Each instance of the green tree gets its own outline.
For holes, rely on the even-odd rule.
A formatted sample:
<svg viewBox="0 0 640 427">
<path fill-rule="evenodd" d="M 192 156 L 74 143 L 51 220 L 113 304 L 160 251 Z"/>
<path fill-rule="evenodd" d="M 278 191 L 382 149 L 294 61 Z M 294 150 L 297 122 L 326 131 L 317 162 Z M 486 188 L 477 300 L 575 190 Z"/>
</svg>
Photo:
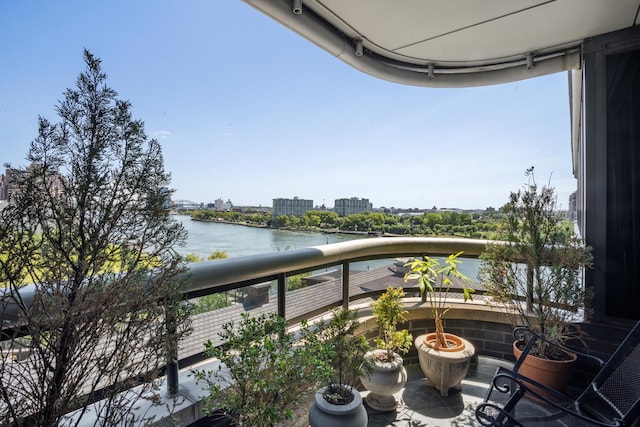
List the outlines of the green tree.
<svg viewBox="0 0 640 427">
<path fill-rule="evenodd" d="M 302 288 L 304 285 L 303 278 L 310 276 L 312 274 L 309 272 L 305 273 L 302 273 L 297 275 L 291 276 L 287 278 L 287 289 L 290 291 Z"/>
<path fill-rule="evenodd" d="M 185 262 L 190 263 L 202 262 L 203 260 L 203 258 L 194 253 L 189 253 L 184 256 L 184 258 Z"/>
<path fill-rule="evenodd" d="M 202 370 L 194 370 L 196 380 L 205 384 L 208 397 L 205 401 L 204 413 L 211 413 L 220 406 L 240 426 L 275 426 L 292 417 L 294 407 L 313 391 L 318 380 L 326 370 L 324 361 L 318 356 L 322 348 L 314 333 L 304 322 L 298 333 L 288 331 L 286 320 L 273 314 L 250 317 L 248 313 L 243 313 L 240 321 L 223 324 L 223 330 L 219 335 L 224 344 L 220 346 L 214 346 L 210 340 L 205 345 L 206 356 L 218 358 L 228 368 L 210 371 Z"/>
<path fill-rule="evenodd" d="M 294 215 L 290 215 L 288 221 L 288 226 L 291 227 L 295 227 L 299 226 L 301 222 L 300 218 Z"/>
<path fill-rule="evenodd" d="M 330 211 L 314 211 L 320 218 L 320 227 L 325 228 L 331 228 L 336 227 L 338 218 L 339 218 L 337 213 Z"/>
<path fill-rule="evenodd" d="M 397 330 L 398 323 L 405 323 L 408 312 L 404 308 L 401 302 L 405 295 L 403 288 L 395 288 L 388 286 L 385 292 L 375 301 L 371 304 L 372 312 L 375 318 L 381 335 L 375 340 L 377 348 L 385 350 L 384 361 L 388 362 L 392 361 L 394 352 L 405 353 L 411 348 L 413 336 L 405 329 Z"/>
<path fill-rule="evenodd" d="M 510 193 L 509 201 L 502 209 L 504 221 L 500 237 L 509 244 L 491 243 L 481 255 L 479 276 L 493 302 L 504 306 L 511 315 L 514 325 L 527 327 L 549 340 L 562 345 L 566 340 L 580 335 L 580 328 L 573 322 L 588 313 L 592 296 L 590 290 L 584 286 L 582 273 L 585 268 L 591 268 L 593 260 L 591 249 L 561 221 L 561 215 L 557 209 L 557 201 L 554 188 L 550 186 L 538 186 L 535 180 L 533 166 L 525 171 L 529 182 L 519 191 Z M 543 343 L 540 347 L 532 349 L 532 354 L 545 358 L 555 358 L 559 355 L 553 347 Z"/>
<path fill-rule="evenodd" d="M 141 393 L 147 393 L 149 385 L 123 395 L 122 388 L 141 381 L 145 385 L 177 350 L 174 345 L 185 330 L 184 312 L 177 309 L 181 285 L 175 278 L 185 265 L 173 247 L 184 242 L 186 231 L 169 214 L 169 176 L 165 172 L 159 142 L 147 139 L 142 121 L 133 119 L 129 102 L 117 98 L 117 93 L 106 85 L 106 75 L 101 68 L 101 61 L 85 50 L 84 59 L 87 68 L 78 77 L 75 89 L 68 89 L 56 109 L 61 121 L 55 125 L 40 116 L 38 134 L 31 144 L 27 157 L 32 166 L 22 171 L 12 202 L 0 214 L 0 282 L 5 283 L 0 314 L 3 324 L 9 320 L 4 306 L 18 310 L 11 323 L 20 326 L 30 338 L 29 364 L 13 364 L 8 354 L 0 354 L 0 424 L 52 426 L 75 423 L 64 416 L 75 409 L 81 420 L 90 402 L 100 398 L 91 414 L 99 425 L 135 424 L 143 421 L 134 419 L 131 411 Z M 24 281 L 33 281 L 34 298 L 25 298 Z M 111 384 L 122 384 L 112 388 L 102 388 Z"/>
<path fill-rule="evenodd" d="M 274 218 L 272 222 L 272 226 L 276 228 L 286 227 L 290 225 L 290 223 L 289 216 L 285 215 L 280 215 L 275 218 Z"/>
<path fill-rule="evenodd" d="M 224 259 L 229 257 L 228 256 L 227 253 L 223 250 L 216 250 L 209 255 L 207 259 L 210 260 Z"/>
<path fill-rule="evenodd" d="M 197 298 L 197 299 L 192 308 L 192 313 L 194 315 L 208 312 L 226 307 L 230 305 L 228 294 L 227 292 L 223 292 L 204 296 Z"/>
</svg>

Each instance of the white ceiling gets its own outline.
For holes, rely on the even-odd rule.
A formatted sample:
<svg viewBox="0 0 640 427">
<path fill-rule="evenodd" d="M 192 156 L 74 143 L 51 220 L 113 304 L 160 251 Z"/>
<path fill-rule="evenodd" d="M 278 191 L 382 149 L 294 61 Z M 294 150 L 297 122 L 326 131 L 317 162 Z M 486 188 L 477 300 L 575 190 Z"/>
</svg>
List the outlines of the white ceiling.
<svg viewBox="0 0 640 427">
<path fill-rule="evenodd" d="M 640 0 L 320 0 L 243 0 L 354 67 L 380 78 L 412 85 L 453 87 L 500 83 L 579 67 L 581 41 L 589 37 L 637 25 Z M 358 40 L 362 43 L 362 55 L 356 55 Z M 301 6 L 301 14 L 292 13 L 298 2 Z"/>
</svg>

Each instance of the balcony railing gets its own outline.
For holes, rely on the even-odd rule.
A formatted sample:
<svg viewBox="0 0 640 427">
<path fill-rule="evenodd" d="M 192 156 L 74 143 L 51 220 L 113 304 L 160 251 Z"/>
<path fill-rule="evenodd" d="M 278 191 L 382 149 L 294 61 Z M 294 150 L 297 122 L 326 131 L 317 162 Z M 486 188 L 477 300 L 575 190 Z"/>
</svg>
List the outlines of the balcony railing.
<svg viewBox="0 0 640 427">
<path fill-rule="evenodd" d="M 485 248 L 488 240 L 453 238 L 404 237 L 362 239 L 292 250 L 190 264 L 187 274 L 190 280 L 186 298 L 191 298 L 238 289 L 250 285 L 272 281 L 276 282 L 277 313 L 293 323 L 339 305 L 348 308 L 349 302 L 362 298 L 369 297 L 376 292 L 363 292 L 353 295 L 350 291 L 350 264 L 362 261 L 426 255 L 433 256 L 445 256 L 463 251 L 463 258 L 477 258 Z M 291 315 L 287 314 L 287 298 L 286 279 L 291 276 L 311 271 L 315 271 L 336 266 L 341 266 L 341 293 L 332 300 L 326 300 L 311 311 Z M 167 368 L 168 386 L 169 390 L 177 390 L 177 376 L 178 363 L 168 363 Z"/>
<path fill-rule="evenodd" d="M 185 295 L 186 299 L 219 293 L 265 282 L 276 282 L 275 309 L 279 315 L 288 319 L 290 323 L 295 323 L 304 318 L 308 318 L 337 306 L 348 307 L 351 301 L 369 297 L 379 292 L 358 292 L 357 296 L 350 285 L 350 265 L 362 261 L 426 255 L 433 256 L 445 256 L 463 251 L 463 258 L 477 258 L 485 248 L 489 241 L 456 238 L 397 237 L 363 239 L 292 250 L 190 264 L 186 274 L 190 281 Z M 337 266 L 341 268 L 340 291 L 323 300 L 311 310 L 287 315 L 287 294 L 286 283 L 288 277 L 306 272 L 314 271 Z M 166 367 L 167 395 L 174 395 L 178 390 L 179 366 L 188 366 L 190 354 L 174 354 L 169 356 Z M 15 335 L 14 329 L 19 327 L 17 316 L 12 319 L 13 307 L 3 306 L 0 314 L 5 321 L 2 332 L 5 337 Z M 28 303 L 33 298 L 34 288 L 29 285 L 21 290 L 23 301 Z M 200 342 L 200 354 L 203 347 Z"/>
<path fill-rule="evenodd" d="M 354 262 L 408 256 L 444 256 L 463 251 L 463 258 L 477 258 L 488 244 L 487 240 L 452 238 L 405 237 L 362 239 L 292 250 L 241 257 L 202 262 L 190 264 L 188 273 L 190 284 L 187 294 L 188 298 L 227 291 L 253 284 L 273 280 L 278 280 L 278 314 L 285 316 L 285 298 L 284 279 L 288 276 L 338 265 L 343 265 L 343 291 L 342 298 L 344 307 L 348 306 L 349 265 Z"/>
</svg>

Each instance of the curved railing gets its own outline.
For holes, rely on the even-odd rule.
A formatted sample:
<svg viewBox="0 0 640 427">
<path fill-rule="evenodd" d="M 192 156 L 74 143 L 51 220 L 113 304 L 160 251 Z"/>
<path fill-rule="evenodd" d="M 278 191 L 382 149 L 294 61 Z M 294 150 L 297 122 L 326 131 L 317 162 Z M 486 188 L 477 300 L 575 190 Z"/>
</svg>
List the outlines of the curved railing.
<svg viewBox="0 0 640 427">
<path fill-rule="evenodd" d="M 192 296 L 238 288 L 254 283 L 277 279 L 280 274 L 291 275 L 339 264 L 344 265 L 359 261 L 406 256 L 439 255 L 447 255 L 463 251 L 463 258 L 477 258 L 485 248 L 489 241 L 476 239 L 415 237 L 383 237 L 348 241 L 285 251 L 196 263 L 190 264 L 188 274 L 191 280 L 187 296 Z"/>
<path fill-rule="evenodd" d="M 361 239 L 278 252 L 195 263 L 189 265 L 188 277 L 190 282 L 185 297 L 192 298 L 241 288 L 249 285 L 271 281 L 276 281 L 277 313 L 294 324 L 302 319 L 311 317 L 337 305 L 347 308 L 350 301 L 371 296 L 373 292 L 350 295 L 350 264 L 361 261 L 425 255 L 434 256 L 463 252 L 462 258 L 477 258 L 490 241 L 484 240 L 457 238 L 409 237 L 380 237 L 378 238 Z M 336 304 L 335 300 L 324 300 L 312 309 L 292 316 L 286 316 L 287 308 L 287 292 L 286 279 L 293 275 L 335 266 L 341 266 L 341 293 Z M 170 381 L 177 378 L 178 363 L 168 363 L 167 368 L 167 376 Z M 168 384 L 170 389 L 177 388 L 176 384 Z M 172 359 L 176 361 L 180 358 L 176 353 Z"/>
<path fill-rule="evenodd" d="M 463 258 L 477 258 L 490 241 L 475 239 L 419 237 L 385 237 L 354 240 L 299 249 L 196 263 L 190 264 L 187 274 L 190 280 L 186 297 L 190 298 L 234 289 L 261 282 L 277 280 L 278 315 L 285 317 L 286 307 L 286 277 L 297 274 L 336 265 L 342 265 L 342 305 L 346 308 L 350 299 L 349 290 L 349 267 L 352 262 L 405 256 L 444 255 L 461 252 Z"/>
<path fill-rule="evenodd" d="M 455 238 L 404 237 L 379 237 L 377 238 L 361 239 L 292 250 L 189 264 L 187 273 L 189 284 L 184 297 L 189 298 L 218 293 L 240 288 L 253 284 L 276 280 L 277 284 L 277 313 L 285 318 L 286 306 L 286 278 L 292 275 L 338 265 L 342 267 L 342 288 L 341 303 L 346 308 L 353 296 L 349 294 L 349 267 L 352 262 L 400 257 L 431 255 L 429 256 L 447 255 L 463 251 L 464 258 L 477 258 L 482 252 L 490 241 L 482 240 Z M 178 354 L 169 355 L 166 371 L 169 394 L 178 390 Z M 27 303 L 33 298 L 34 286 L 27 286 L 20 290 L 23 302 Z M 4 320 L 12 320 L 12 307 L 6 306 L 0 307 Z M 10 321 L 3 326 L 3 332 L 17 326 Z M 358 297 L 368 296 L 364 294 Z"/>
</svg>

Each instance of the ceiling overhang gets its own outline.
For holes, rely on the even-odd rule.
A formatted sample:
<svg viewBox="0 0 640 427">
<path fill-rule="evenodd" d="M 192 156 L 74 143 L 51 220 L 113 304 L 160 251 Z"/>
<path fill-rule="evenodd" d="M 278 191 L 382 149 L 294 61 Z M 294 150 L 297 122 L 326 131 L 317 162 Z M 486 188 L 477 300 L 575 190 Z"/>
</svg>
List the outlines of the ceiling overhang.
<svg viewBox="0 0 640 427">
<path fill-rule="evenodd" d="M 401 84 L 430 87 L 469 87 L 505 83 L 580 68 L 582 41 L 586 38 L 638 24 L 639 0 L 487 0 L 480 1 L 460 0 L 403 0 L 399 2 L 386 0 L 244 0 L 244 1 L 358 70 L 379 78 Z"/>
</svg>

